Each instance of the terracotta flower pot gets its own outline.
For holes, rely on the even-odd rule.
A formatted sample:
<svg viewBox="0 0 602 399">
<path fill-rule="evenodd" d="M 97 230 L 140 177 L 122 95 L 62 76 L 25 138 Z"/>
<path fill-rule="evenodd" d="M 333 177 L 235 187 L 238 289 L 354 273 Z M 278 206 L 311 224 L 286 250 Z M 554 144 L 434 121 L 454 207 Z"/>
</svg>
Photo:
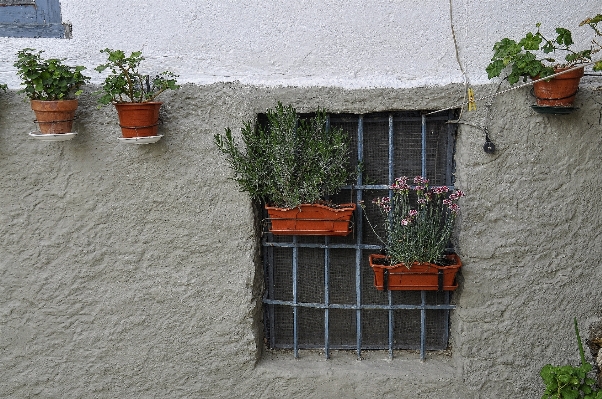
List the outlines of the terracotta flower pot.
<svg viewBox="0 0 602 399">
<path fill-rule="evenodd" d="M 445 256 L 452 264 L 448 266 L 441 266 L 429 263 L 421 263 L 415 262 L 409 270 L 403 263 L 392 265 L 386 265 L 388 257 L 380 254 L 370 254 L 369 261 L 374 273 L 374 285 L 379 290 L 415 290 L 436 291 L 452 291 L 456 289 L 458 285 L 455 279 L 457 273 L 462 265 L 460 258 L 455 254 Z"/>
<path fill-rule="evenodd" d="M 120 126 L 122 131 L 122 137 L 127 138 L 157 136 L 158 130 L 159 112 L 162 102 L 149 102 L 147 103 L 113 103 L 118 113 Z"/>
<path fill-rule="evenodd" d="M 319 204 L 302 204 L 298 207 L 292 208 L 281 208 L 265 206 L 271 223 L 270 232 L 276 235 L 317 235 L 340 236 L 345 236 L 352 232 L 351 218 L 356 208 L 356 204 L 352 203 L 347 203 L 335 208 Z"/>
<path fill-rule="evenodd" d="M 534 95 L 535 95 L 538 106 L 568 107 L 572 106 L 579 87 L 580 80 L 584 73 L 584 68 L 579 68 L 557 76 L 548 81 L 544 80 L 533 84 Z M 555 69 L 556 74 L 568 68 L 560 69 Z M 535 81 L 540 77 L 534 77 Z"/>
<path fill-rule="evenodd" d="M 75 117 L 75 113 L 78 106 L 78 100 L 64 100 L 50 101 L 30 100 L 31 107 L 35 114 L 39 129 L 42 134 L 62 134 L 72 132 L 73 121 Z"/>
</svg>

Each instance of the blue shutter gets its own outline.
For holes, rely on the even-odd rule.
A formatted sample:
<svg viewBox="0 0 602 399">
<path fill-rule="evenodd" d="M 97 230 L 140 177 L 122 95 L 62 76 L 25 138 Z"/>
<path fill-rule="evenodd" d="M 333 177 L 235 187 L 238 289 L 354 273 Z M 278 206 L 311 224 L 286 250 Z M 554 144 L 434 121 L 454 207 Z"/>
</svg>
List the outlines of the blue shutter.
<svg viewBox="0 0 602 399">
<path fill-rule="evenodd" d="M 50 38 L 64 38 L 66 30 L 61 20 L 61 12 L 59 0 L 0 0 L 0 36 L 9 37 Z"/>
</svg>

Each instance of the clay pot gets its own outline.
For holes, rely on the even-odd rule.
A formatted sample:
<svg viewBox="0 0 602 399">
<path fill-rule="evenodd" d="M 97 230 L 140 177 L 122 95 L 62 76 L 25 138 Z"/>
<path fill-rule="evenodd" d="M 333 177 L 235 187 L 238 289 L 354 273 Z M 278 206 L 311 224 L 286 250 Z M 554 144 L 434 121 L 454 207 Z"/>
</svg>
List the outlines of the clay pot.
<svg viewBox="0 0 602 399">
<path fill-rule="evenodd" d="M 584 74 L 584 68 L 579 68 L 557 76 L 548 81 L 544 80 L 533 84 L 534 94 L 536 98 L 538 106 L 565 107 L 571 107 L 579 88 L 580 79 Z M 567 68 L 556 68 L 555 73 L 561 72 Z M 534 81 L 540 77 L 533 77 Z"/>
<path fill-rule="evenodd" d="M 421 263 L 415 262 L 409 270 L 403 263 L 392 265 L 386 265 L 387 256 L 379 254 L 370 254 L 369 261 L 374 273 L 374 285 L 379 290 L 415 290 L 436 291 L 454 291 L 458 286 L 455 280 L 456 275 L 462 265 L 460 258 L 455 254 L 445 256 L 452 264 L 448 266 L 442 266 L 430 263 Z"/>
<path fill-rule="evenodd" d="M 320 204 L 303 204 L 294 208 L 283 208 L 271 207 L 266 205 L 265 208 L 268 212 L 269 221 L 271 225 L 269 231 L 276 235 L 313 235 L 336 236 L 345 236 L 352 232 L 351 218 L 356 208 L 356 204 L 352 203 L 342 204 L 335 208 Z"/>
<path fill-rule="evenodd" d="M 157 136 L 158 130 L 159 112 L 162 102 L 148 102 L 146 103 L 113 103 L 118 113 L 120 126 L 122 131 L 122 137 L 127 138 Z"/>
<path fill-rule="evenodd" d="M 73 121 L 75 117 L 75 113 L 78 106 L 78 100 L 64 100 L 50 101 L 30 100 L 31 107 L 35 114 L 39 129 L 42 134 L 62 134 L 72 132 Z"/>
</svg>

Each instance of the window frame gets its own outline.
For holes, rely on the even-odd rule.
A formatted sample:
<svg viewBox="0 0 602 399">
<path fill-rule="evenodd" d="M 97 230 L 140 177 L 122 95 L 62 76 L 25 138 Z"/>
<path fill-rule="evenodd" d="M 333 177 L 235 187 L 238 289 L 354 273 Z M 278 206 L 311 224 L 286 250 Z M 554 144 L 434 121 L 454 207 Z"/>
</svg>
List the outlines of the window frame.
<svg viewBox="0 0 602 399">
<path fill-rule="evenodd" d="M 264 310 L 264 323 L 268 347 L 275 348 L 283 347 L 292 349 L 295 358 L 299 357 L 298 313 L 300 308 L 322 309 L 324 313 L 324 346 L 319 348 L 323 350 L 327 359 L 330 357 L 329 314 L 330 309 L 346 309 L 355 311 L 356 341 L 354 348 L 359 359 L 364 348 L 362 341 L 362 312 L 374 310 L 386 310 L 388 314 L 388 342 L 382 344 L 382 349 L 387 349 L 391 360 L 396 349 L 394 326 L 394 312 L 402 310 L 413 310 L 420 311 L 420 342 L 419 347 L 421 359 L 425 360 L 427 348 L 427 331 L 426 318 L 427 312 L 436 311 L 446 312 L 443 318 L 444 324 L 442 341 L 448 346 L 449 330 L 449 312 L 456 307 L 451 302 L 451 293 L 447 291 L 441 293 L 442 303 L 437 299 L 435 304 L 430 297 L 427 301 L 427 291 L 420 291 L 420 303 L 397 304 L 393 297 L 393 293 L 388 290 L 388 304 L 363 303 L 362 298 L 362 268 L 366 267 L 363 261 L 366 251 L 374 252 L 383 249 L 380 245 L 365 243 L 362 234 L 364 219 L 362 208 L 358 206 L 355 217 L 355 242 L 342 244 L 331 241 L 328 237 L 324 237 L 324 243 L 308 243 L 292 235 L 292 241 L 284 242 L 277 240 L 269 233 L 264 233 L 262 237 L 262 251 L 266 286 L 263 298 Z M 343 304 L 329 302 L 329 265 L 330 249 L 342 249 L 355 250 L 355 284 L 356 298 L 355 303 Z M 300 271 L 299 252 L 304 248 L 322 249 L 324 253 L 324 297 L 322 303 L 304 303 L 297 298 L 297 279 Z M 362 181 L 362 173 L 358 174 L 357 181 L 346 189 L 351 190 L 357 203 L 362 203 L 364 191 L 375 190 L 385 191 L 392 195 L 390 187 L 396 177 L 394 172 L 395 156 L 394 142 L 395 134 L 394 115 L 401 113 L 393 111 L 386 113 L 365 114 L 367 116 L 388 114 L 388 142 L 389 148 L 388 161 L 387 184 L 367 184 Z M 274 248 L 291 248 L 292 300 L 276 299 L 273 288 L 274 284 Z M 421 150 L 419 167 L 423 176 L 427 177 L 427 121 L 447 122 L 456 118 L 456 110 L 449 110 L 445 114 L 430 116 L 428 112 L 408 111 L 407 114 L 420 113 L 407 118 L 420 121 L 421 131 Z M 274 324 L 274 306 L 287 306 L 292 308 L 293 331 L 292 344 L 279 347 L 275 339 L 277 328 Z M 444 184 L 453 189 L 453 176 L 454 168 L 453 159 L 457 126 L 447 123 L 446 134 L 445 160 L 446 168 Z M 364 162 L 364 115 L 359 114 L 357 125 L 357 163 Z"/>
<path fill-rule="evenodd" d="M 70 28 L 68 24 L 63 24 L 61 17 L 61 8 L 59 0 L 35 0 L 34 4 L 8 4 L 0 5 L 0 37 L 25 38 L 70 38 Z"/>
</svg>

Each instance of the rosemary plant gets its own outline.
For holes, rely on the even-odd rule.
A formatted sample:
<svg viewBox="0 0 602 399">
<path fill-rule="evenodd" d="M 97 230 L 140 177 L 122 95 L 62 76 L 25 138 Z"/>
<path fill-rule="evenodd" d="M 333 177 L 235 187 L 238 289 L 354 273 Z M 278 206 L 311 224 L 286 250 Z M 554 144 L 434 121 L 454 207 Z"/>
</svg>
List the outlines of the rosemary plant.
<svg viewBox="0 0 602 399">
<path fill-rule="evenodd" d="M 267 204 L 283 208 L 292 208 L 304 203 L 318 203 L 330 195 L 336 194 L 347 182 L 351 174 L 349 170 L 349 136 L 340 129 L 328 127 L 326 113 L 320 110 L 311 118 L 301 118 L 292 106 L 284 106 L 279 102 L 274 109 L 266 110 L 267 123 L 263 126 L 250 121 L 244 124 L 241 132 L 243 148 L 239 148 L 233 137 L 231 129 L 227 128 L 224 136 L 217 134 L 213 138 L 218 148 L 226 157 L 234 173 L 233 179 L 238 182 L 241 190 L 247 192 L 253 200 L 263 201 Z"/>
</svg>

